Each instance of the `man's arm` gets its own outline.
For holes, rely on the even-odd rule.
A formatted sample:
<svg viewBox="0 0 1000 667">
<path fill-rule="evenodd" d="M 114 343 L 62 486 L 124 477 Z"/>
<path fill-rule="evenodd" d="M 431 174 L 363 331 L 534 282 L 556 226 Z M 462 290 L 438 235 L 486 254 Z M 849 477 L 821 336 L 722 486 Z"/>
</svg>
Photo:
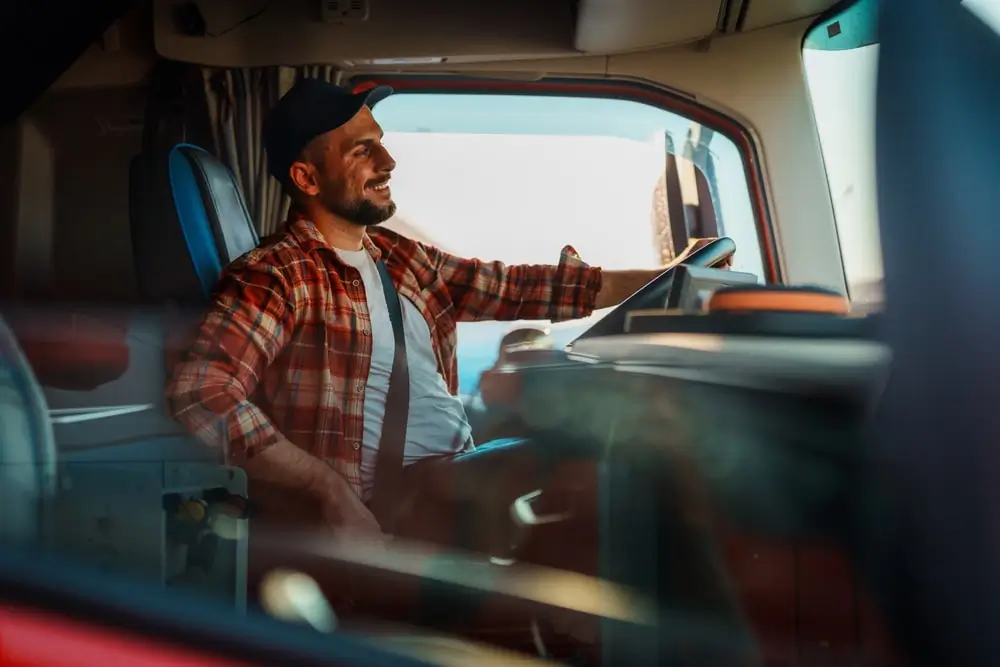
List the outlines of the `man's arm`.
<svg viewBox="0 0 1000 667">
<path fill-rule="evenodd" d="M 324 499 L 346 487 L 346 482 L 327 465 L 286 440 L 260 408 L 249 399 L 265 371 L 289 341 L 294 327 L 291 289 L 286 279 L 272 266 L 247 262 L 227 270 L 221 281 L 212 305 L 199 330 L 190 352 L 175 368 L 167 393 L 167 404 L 172 415 L 207 445 L 224 447 L 227 462 L 243 467 L 250 478 Z"/>
<path fill-rule="evenodd" d="M 649 270 L 606 271 L 587 265 L 569 245 L 564 248 L 558 265 L 506 265 L 502 263 L 460 258 L 424 244 L 420 244 L 449 289 L 459 320 L 516 320 L 546 319 L 557 321 L 587 317 L 596 309 L 615 306 L 667 269 L 683 262 L 690 254 L 714 239 L 691 239 L 684 251 L 665 267 Z"/>
<path fill-rule="evenodd" d="M 188 354 L 174 369 L 166 395 L 169 410 L 190 432 L 207 444 L 223 448 L 227 462 L 240 466 L 254 455 L 283 439 L 270 420 L 248 397 L 252 394 L 266 369 L 288 342 L 291 330 L 290 286 L 276 268 L 248 262 L 232 267 L 224 273 L 209 310 L 202 322 Z"/>
<path fill-rule="evenodd" d="M 287 492 L 315 501 L 325 522 L 339 530 L 354 530 L 356 535 L 374 536 L 381 534 L 377 521 L 346 481 L 328 465 L 285 439 L 281 439 L 248 460 L 243 467 L 249 478 L 283 494 Z"/>
<path fill-rule="evenodd" d="M 587 265 L 570 246 L 564 247 L 558 265 L 507 265 L 503 263 L 461 258 L 421 243 L 435 269 L 446 284 L 456 308 L 457 319 L 464 321 L 489 320 L 549 319 L 555 321 L 585 317 L 593 312 L 602 283 L 601 269 Z"/>
<path fill-rule="evenodd" d="M 615 306 L 619 304 L 663 272 L 666 269 L 655 269 L 653 270 L 632 270 L 604 271 L 602 285 L 596 300 L 595 308 L 600 309 Z"/>
<path fill-rule="evenodd" d="M 602 284 L 595 306 L 598 309 L 617 305 L 647 284 L 666 270 L 684 262 L 692 253 L 716 239 L 710 238 L 692 238 L 685 249 L 667 265 L 661 268 L 649 270 L 604 271 Z M 731 257 L 723 263 L 723 267 L 728 267 Z"/>
</svg>

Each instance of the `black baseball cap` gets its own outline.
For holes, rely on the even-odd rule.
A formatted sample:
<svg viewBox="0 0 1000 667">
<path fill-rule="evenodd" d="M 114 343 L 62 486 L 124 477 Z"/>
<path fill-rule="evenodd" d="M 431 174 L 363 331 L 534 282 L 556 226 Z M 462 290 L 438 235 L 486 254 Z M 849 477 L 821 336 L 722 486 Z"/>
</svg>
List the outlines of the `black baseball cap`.
<svg viewBox="0 0 1000 667">
<path fill-rule="evenodd" d="M 306 78 L 298 80 L 267 114 L 263 124 L 263 134 L 269 173 L 280 181 L 285 181 L 291 166 L 311 140 L 320 135 L 342 126 L 354 117 L 365 104 L 372 105 L 393 93 L 390 86 L 378 86 L 356 93 L 335 84 L 319 79 Z"/>
</svg>

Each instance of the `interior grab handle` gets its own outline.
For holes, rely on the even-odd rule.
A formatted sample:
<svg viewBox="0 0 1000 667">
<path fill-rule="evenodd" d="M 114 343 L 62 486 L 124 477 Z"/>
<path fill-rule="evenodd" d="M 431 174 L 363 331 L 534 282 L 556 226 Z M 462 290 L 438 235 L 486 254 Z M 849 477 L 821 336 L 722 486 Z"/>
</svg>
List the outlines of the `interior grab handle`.
<svg viewBox="0 0 1000 667">
<path fill-rule="evenodd" d="M 572 518 L 573 513 L 569 511 L 541 514 L 536 513 L 533 504 L 542 494 L 542 490 L 536 490 L 517 498 L 511 505 L 511 515 L 514 522 L 521 527 L 530 527 L 560 522 Z"/>
</svg>

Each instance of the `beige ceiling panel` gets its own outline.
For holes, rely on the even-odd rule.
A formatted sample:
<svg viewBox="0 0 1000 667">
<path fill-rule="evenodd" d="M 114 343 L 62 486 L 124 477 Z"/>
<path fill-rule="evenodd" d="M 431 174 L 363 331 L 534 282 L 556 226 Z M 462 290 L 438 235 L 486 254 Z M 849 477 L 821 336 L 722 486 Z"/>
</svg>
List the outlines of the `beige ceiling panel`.
<svg viewBox="0 0 1000 667">
<path fill-rule="evenodd" d="M 743 29 L 747 31 L 819 14 L 835 4 L 837 0 L 751 0 Z"/>
<path fill-rule="evenodd" d="M 614 53 L 640 50 L 700 39 L 712 33 L 717 26 L 721 0 L 581 0 L 578 17 L 575 45 L 578 50 L 588 53 Z"/>
<path fill-rule="evenodd" d="M 254 0 L 203 0 L 199 3 L 211 36 L 193 37 L 179 33 L 174 14 L 175 0 L 154 0 L 154 27 L 156 52 L 164 58 L 213 66 L 242 67 L 276 65 L 335 64 L 373 59 L 454 58 L 466 60 L 539 58 L 573 54 L 573 19 L 571 3 L 546 0 L 509 0 L 499 3 L 459 0 L 370 0 L 370 19 L 341 25 L 319 21 L 319 2 L 311 0 Z M 264 7 L 263 14 L 239 24 L 242 20 Z"/>
</svg>

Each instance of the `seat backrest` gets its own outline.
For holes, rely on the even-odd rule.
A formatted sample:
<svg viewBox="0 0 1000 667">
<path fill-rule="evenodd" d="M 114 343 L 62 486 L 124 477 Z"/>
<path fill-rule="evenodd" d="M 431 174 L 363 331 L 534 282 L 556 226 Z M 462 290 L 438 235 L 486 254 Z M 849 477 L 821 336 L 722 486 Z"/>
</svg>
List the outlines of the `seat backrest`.
<svg viewBox="0 0 1000 667">
<path fill-rule="evenodd" d="M 199 305 L 205 302 L 215 286 L 223 267 L 258 245 L 258 236 L 237 183 L 231 171 L 218 159 L 199 147 L 181 143 L 165 151 L 143 153 L 132 161 L 130 179 L 130 218 L 134 260 L 139 290 L 143 299 L 154 303 L 173 302 L 178 304 Z"/>
<path fill-rule="evenodd" d="M 41 525 L 40 516 L 45 499 L 54 492 L 56 469 L 56 452 L 54 436 L 45 398 L 31 368 L 7 324 L 0 317 L 0 542 L 31 543 L 38 539 Z"/>
</svg>

